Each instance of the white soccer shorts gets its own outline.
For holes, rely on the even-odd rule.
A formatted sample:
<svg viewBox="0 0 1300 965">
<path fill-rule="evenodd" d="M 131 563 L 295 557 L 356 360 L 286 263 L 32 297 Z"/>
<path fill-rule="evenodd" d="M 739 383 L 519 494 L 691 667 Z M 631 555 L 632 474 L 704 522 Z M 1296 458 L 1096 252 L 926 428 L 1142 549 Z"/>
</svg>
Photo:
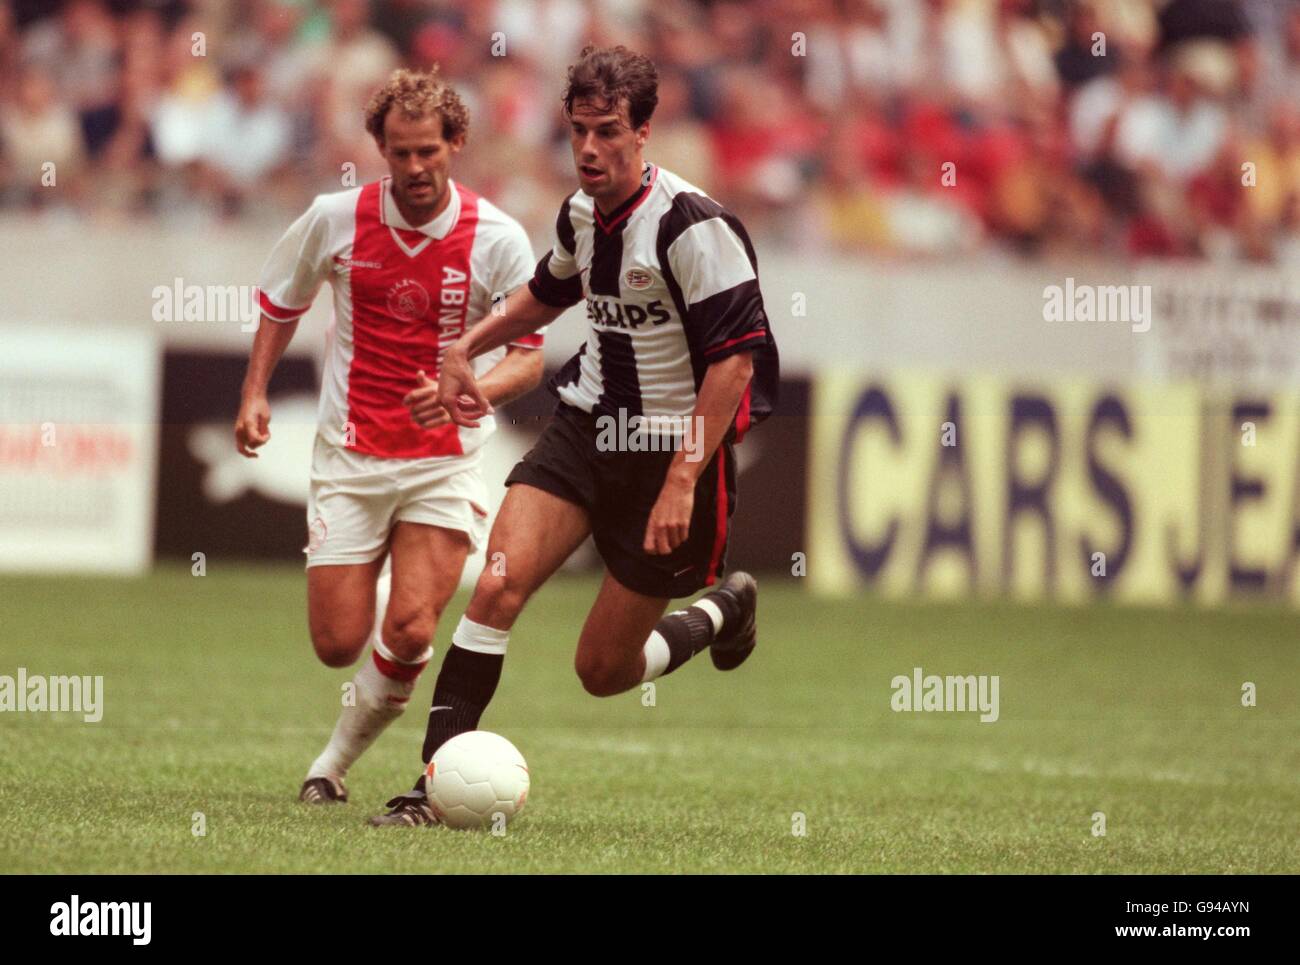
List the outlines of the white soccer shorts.
<svg viewBox="0 0 1300 965">
<path fill-rule="evenodd" d="M 308 540 L 305 550 L 307 566 L 360 564 L 372 561 L 385 552 L 391 531 L 396 522 L 407 521 L 465 532 L 471 540 L 471 554 L 487 538 L 487 496 L 478 451 L 462 456 L 415 459 L 387 459 L 354 452 L 328 444 L 318 437 L 314 447 L 309 498 L 307 508 Z"/>
</svg>

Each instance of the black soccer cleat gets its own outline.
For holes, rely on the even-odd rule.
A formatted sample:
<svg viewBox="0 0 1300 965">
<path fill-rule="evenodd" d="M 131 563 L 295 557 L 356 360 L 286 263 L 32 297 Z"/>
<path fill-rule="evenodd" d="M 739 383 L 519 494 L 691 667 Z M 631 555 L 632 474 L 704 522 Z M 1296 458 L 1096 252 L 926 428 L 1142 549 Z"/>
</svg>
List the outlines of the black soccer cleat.
<svg viewBox="0 0 1300 965">
<path fill-rule="evenodd" d="M 723 629 L 711 643 L 710 653 L 714 666 L 720 670 L 733 670 L 748 658 L 756 646 L 757 583 L 753 576 L 743 571 L 737 571 L 728 576 L 720 586 L 710 594 L 722 598 L 721 607 L 725 613 Z"/>
<path fill-rule="evenodd" d="M 342 780 L 328 777 L 316 777 L 307 779 L 302 786 L 298 801 L 313 804 L 344 803 L 348 802 L 348 791 Z"/>
<path fill-rule="evenodd" d="M 377 827 L 395 826 L 400 827 L 413 827 L 435 825 L 439 823 L 423 792 L 413 790 L 391 799 L 385 806 L 391 809 L 388 813 L 370 817 L 367 822 L 370 826 Z"/>
</svg>

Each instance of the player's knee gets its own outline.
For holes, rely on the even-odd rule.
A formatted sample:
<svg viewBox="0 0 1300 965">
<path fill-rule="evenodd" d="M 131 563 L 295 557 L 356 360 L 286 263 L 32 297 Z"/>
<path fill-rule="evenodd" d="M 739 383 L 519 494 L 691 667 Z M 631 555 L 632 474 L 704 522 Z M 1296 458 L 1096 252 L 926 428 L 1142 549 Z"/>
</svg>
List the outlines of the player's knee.
<svg viewBox="0 0 1300 965">
<path fill-rule="evenodd" d="M 335 627 L 313 627 L 311 633 L 313 645 L 318 659 L 327 666 L 333 668 L 341 668 L 349 666 L 354 663 L 366 644 L 369 634 L 367 629 L 351 630 Z"/>
<path fill-rule="evenodd" d="M 609 660 L 596 655 L 590 655 L 579 653 L 575 661 L 575 669 L 584 688 L 590 695 L 600 697 L 612 696 L 626 689 L 622 680 L 622 668 Z"/>
<path fill-rule="evenodd" d="M 415 612 L 395 614 L 384 634 L 385 643 L 399 659 L 413 661 L 423 655 L 432 641 L 436 627 L 436 618 L 432 611 L 415 611 Z"/>
</svg>

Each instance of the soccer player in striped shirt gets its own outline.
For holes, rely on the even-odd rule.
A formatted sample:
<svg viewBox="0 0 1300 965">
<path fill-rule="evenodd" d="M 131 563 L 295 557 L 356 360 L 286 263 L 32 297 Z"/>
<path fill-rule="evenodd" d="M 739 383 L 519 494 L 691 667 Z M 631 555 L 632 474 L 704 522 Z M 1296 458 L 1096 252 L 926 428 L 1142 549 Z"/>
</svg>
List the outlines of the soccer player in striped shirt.
<svg viewBox="0 0 1300 965">
<path fill-rule="evenodd" d="M 262 273 L 262 316 L 252 349 L 234 434 L 239 452 L 251 458 L 270 439 L 267 388 L 272 371 L 324 281 L 333 288 L 334 320 L 328 339 L 308 504 L 307 582 L 310 635 L 319 660 L 331 667 L 350 666 L 371 645 L 328 744 L 308 771 L 299 798 L 312 804 L 348 799 L 344 778 L 351 764 L 406 707 L 417 677 L 431 658 L 436 621 L 457 586 L 467 555 L 485 538 L 486 494 L 478 453 L 494 426 L 487 420 L 459 427 L 435 406 L 425 407 L 422 425 L 415 424 L 403 399 L 417 387 L 435 387 L 445 349 L 490 314 L 495 301 L 526 284 L 532 273 L 533 251 L 521 226 L 485 199 L 450 179 L 450 163 L 467 138 L 469 115 L 455 91 L 433 74 L 399 70 L 374 94 L 366 110 L 366 125 L 389 167 L 390 176 L 358 188 L 319 196 L 276 245 Z M 481 393 L 498 404 L 520 395 L 541 382 L 541 333 L 511 337 L 482 357 L 475 371 Z M 391 581 L 381 574 L 391 558 Z"/>
<path fill-rule="evenodd" d="M 542 328 L 568 307 L 584 301 L 590 329 L 584 347 L 551 381 L 559 406 L 541 438 L 507 478 L 510 487 L 489 539 L 488 556 L 505 566 L 484 568 L 438 677 L 423 750 L 425 764 L 450 736 L 475 728 L 497 685 L 512 627 L 528 599 L 590 534 L 606 566 L 604 580 L 577 641 L 576 671 L 591 695 L 614 695 L 670 672 L 707 647 L 716 667 L 728 671 L 743 662 L 755 648 L 757 588 L 752 576 L 736 572 L 719 584 L 736 496 L 734 446 L 775 403 L 779 361 L 759 290 L 754 250 L 740 221 L 700 190 L 642 158 L 657 97 L 657 71 L 648 59 L 621 48 L 587 49 L 570 69 L 564 104 L 579 187 L 560 207 L 555 248 L 540 261 L 529 284 L 506 300 L 503 314 L 476 326 L 446 352 L 438 388 L 415 391 L 410 401 L 417 422 L 446 410 L 460 427 L 474 427 L 493 410 L 473 370 L 472 359 Z M 413 826 L 437 821 L 418 783 L 371 823 Z M 669 600 L 712 587 L 691 606 L 663 615 Z"/>
</svg>

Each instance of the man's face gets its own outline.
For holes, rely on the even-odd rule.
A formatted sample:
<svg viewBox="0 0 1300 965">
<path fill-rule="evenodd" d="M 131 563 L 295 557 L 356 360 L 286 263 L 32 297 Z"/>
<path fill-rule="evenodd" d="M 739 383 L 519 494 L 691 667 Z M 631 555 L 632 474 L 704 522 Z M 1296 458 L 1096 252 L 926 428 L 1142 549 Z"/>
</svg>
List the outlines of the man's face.
<svg viewBox="0 0 1300 965">
<path fill-rule="evenodd" d="M 634 130 L 631 126 L 627 101 L 623 99 L 615 105 L 584 99 L 575 101 L 570 119 L 570 139 L 581 190 L 596 200 L 618 204 L 634 191 L 642 173 L 642 150 L 649 133 L 649 121 Z"/>
<path fill-rule="evenodd" d="M 451 158 L 463 147 L 463 135 L 450 141 L 444 140 L 441 117 L 434 114 L 411 119 L 398 110 L 390 110 L 385 119 L 383 140 L 380 150 L 388 165 L 396 198 L 402 207 L 413 212 L 432 214 L 447 188 Z"/>
</svg>

